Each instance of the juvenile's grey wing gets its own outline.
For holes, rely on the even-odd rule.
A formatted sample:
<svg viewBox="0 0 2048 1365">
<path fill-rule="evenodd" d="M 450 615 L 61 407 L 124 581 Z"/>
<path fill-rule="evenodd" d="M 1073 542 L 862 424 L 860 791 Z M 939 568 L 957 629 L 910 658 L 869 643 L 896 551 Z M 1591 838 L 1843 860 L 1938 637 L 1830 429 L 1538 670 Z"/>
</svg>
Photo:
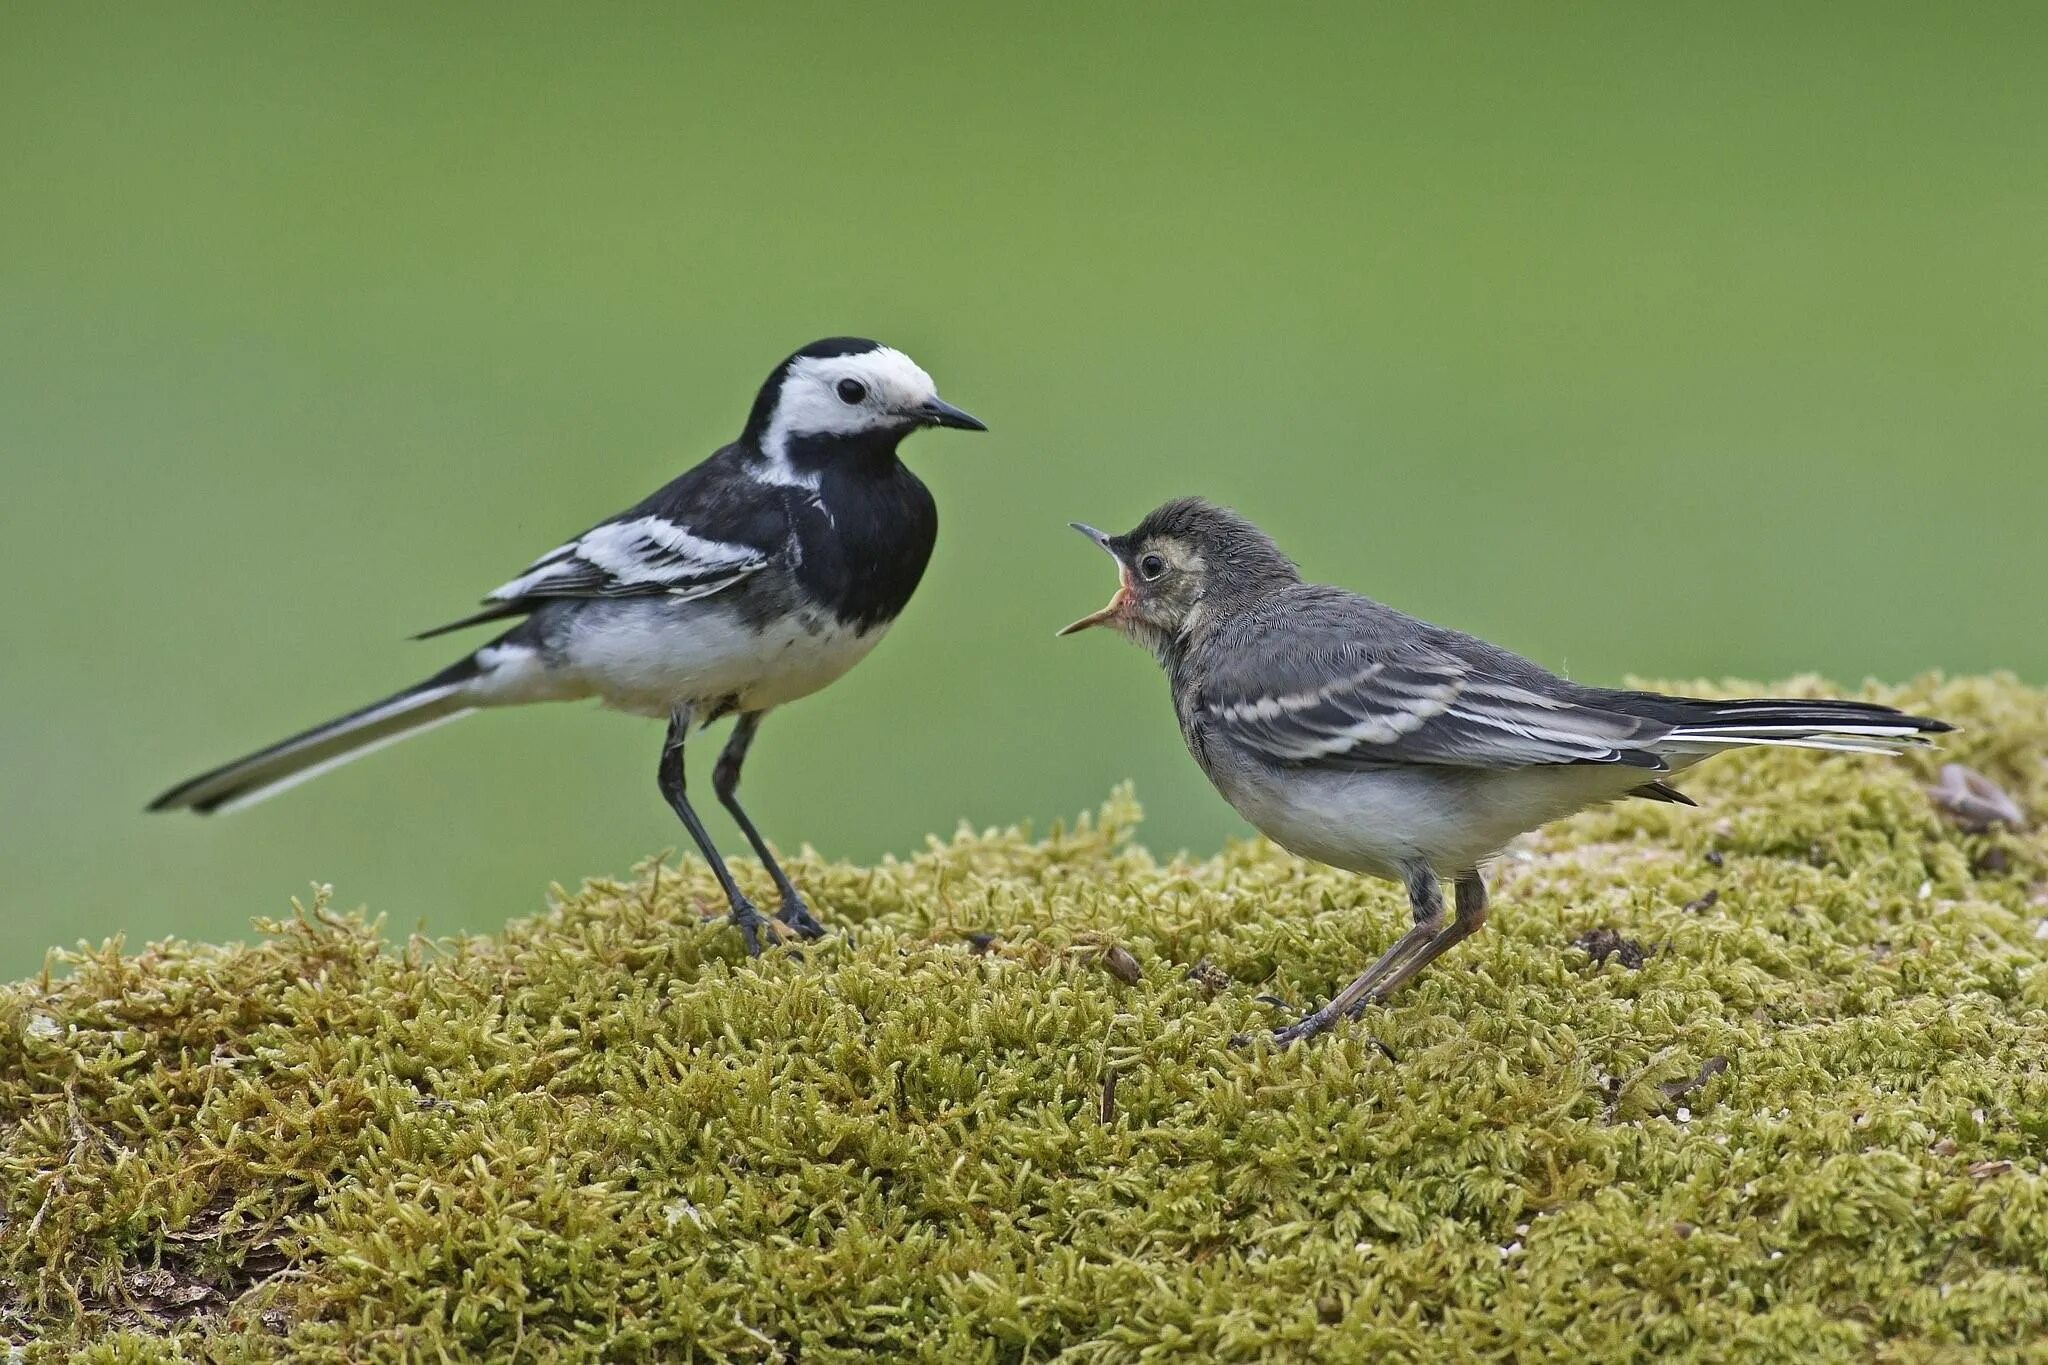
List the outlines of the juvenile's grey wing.
<svg viewBox="0 0 2048 1365">
<path fill-rule="evenodd" d="M 1657 771 L 1668 766 L 1648 747 L 1671 730 L 1665 723 L 1600 707 L 1528 662 L 1467 637 L 1427 626 L 1371 602 L 1312 598 L 1308 610 L 1260 623 L 1215 653 L 1197 702 L 1201 722 L 1223 738 L 1281 764 L 1359 768 L 1389 763 L 1413 763 L 1482 768 L 1511 768 L 1550 764 L 1616 763 Z"/>
</svg>

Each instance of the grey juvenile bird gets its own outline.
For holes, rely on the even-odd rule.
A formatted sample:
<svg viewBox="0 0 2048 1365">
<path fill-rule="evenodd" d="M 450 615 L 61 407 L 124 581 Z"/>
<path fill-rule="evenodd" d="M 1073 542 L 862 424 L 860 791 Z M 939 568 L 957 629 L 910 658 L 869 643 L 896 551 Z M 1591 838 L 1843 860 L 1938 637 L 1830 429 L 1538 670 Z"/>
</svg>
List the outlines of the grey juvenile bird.
<svg viewBox="0 0 2048 1365">
<path fill-rule="evenodd" d="M 1894 753 L 1950 726 L 1870 703 L 1781 699 L 1712 701 L 1579 685 L 1477 638 L 1423 622 L 1344 589 L 1308 583 L 1265 532 L 1231 511 L 1194 498 L 1158 507 L 1128 534 L 1115 536 L 1074 524 L 1117 560 L 1121 583 L 1110 604 L 1059 633 L 1107 624 L 1150 649 L 1166 670 L 1184 739 L 1225 800 L 1276 843 L 1303 857 L 1405 885 L 1415 926 L 1329 1003 L 1273 1037 L 1282 1045 L 1315 1035 L 1387 996 L 1484 923 L 1488 900 L 1481 867 L 1515 836 L 1589 806 L 1625 796 L 1694 804 L 1665 779 L 1724 749 L 1761 745 L 1866 753 Z M 1455 911 L 1447 914 L 1441 882 L 1454 882 Z"/>
<path fill-rule="evenodd" d="M 658 786 L 718 877 L 750 954 L 760 952 L 763 921 L 730 874 L 684 792 L 683 745 L 691 726 L 736 714 L 735 729 L 714 770 L 712 787 L 770 873 L 779 893 L 781 924 L 808 938 L 823 932 L 736 799 L 742 761 L 766 711 L 826 687 L 866 655 L 908 602 L 935 546 L 937 518 L 931 494 L 897 457 L 899 442 L 923 427 L 986 430 L 981 422 L 940 399 L 929 375 L 899 351 L 859 338 L 833 338 L 808 345 L 779 364 L 761 387 L 740 437 L 641 502 L 543 555 L 485 599 L 484 610 L 417 638 L 517 617 L 518 624 L 412 688 L 192 779 L 158 797 L 149 809 L 211 812 L 248 805 L 386 744 L 483 707 L 594 697 L 612 708 L 667 720 Z"/>
</svg>

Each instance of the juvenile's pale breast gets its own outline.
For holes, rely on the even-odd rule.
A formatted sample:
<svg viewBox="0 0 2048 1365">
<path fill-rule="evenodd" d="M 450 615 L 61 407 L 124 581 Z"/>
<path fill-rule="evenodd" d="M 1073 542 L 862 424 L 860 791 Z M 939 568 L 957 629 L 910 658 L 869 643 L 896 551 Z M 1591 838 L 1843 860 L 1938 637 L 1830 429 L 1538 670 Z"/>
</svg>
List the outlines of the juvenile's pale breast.
<svg viewBox="0 0 2048 1365">
<path fill-rule="evenodd" d="M 1516 836 L 1593 804 L 1617 798 L 1644 780 L 1641 771 L 1609 765 L 1549 765 L 1501 770 L 1412 765 L 1356 770 L 1270 767 L 1258 761 L 1224 761 L 1210 770 L 1219 790 L 1240 814 L 1288 851 L 1351 871 L 1398 880 L 1402 863 L 1420 860 L 1447 877 L 1476 869 Z"/>
</svg>

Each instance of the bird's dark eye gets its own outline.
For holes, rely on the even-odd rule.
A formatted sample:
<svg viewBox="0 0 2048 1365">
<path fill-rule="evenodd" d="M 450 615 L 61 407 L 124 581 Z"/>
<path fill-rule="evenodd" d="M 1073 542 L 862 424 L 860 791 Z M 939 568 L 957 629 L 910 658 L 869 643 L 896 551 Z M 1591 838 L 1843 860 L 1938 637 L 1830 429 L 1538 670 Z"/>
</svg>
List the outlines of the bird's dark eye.
<svg viewBox="0 0 2048 1365">
<path fill-rule="evenodd" d="M 1139 558 L 1138 567 L 1141 577 L 1147 581 L 1157 580 L 1166 572 L 1168 565 L 1163 556 L 1156 552 L 1148 552 Z"/>
<path fill-rule="evenodd" d="M 857 380 L 847 378 L 839 381 L 836 387 L 837 394 L 843 402 L 849 405 L 857 405 L 865 401 L 868 393 L 866 386 Z"/>
</svg>

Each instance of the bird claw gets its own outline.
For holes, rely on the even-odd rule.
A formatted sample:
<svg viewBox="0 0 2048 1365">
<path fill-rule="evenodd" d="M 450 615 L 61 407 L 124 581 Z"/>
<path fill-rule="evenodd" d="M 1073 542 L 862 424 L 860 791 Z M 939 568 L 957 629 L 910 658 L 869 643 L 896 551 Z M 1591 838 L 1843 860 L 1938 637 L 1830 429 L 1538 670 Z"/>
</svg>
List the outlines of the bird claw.
<svg viewBox="0 0 2048 1365">
<path fill-rule="evenodd" d="M 1296 1042 L 1312 1038 L 1328 1030 L 1336 1021 L 1330 1018 L 1325 1018 L 1320 1010 L 1306 1016 L 1289 1026 L 1271 1031 L 1267 1036 L 1276 1048 L 1284 1049 Z M 1250 1047 L 1259 1035 L 1243 1033 L 1234 1036 L 1228 1041 L 1231 1047 L 1240 1049 Z"/>
<path fill-rule="evenodd" d="M 810 913 L 800 900 L 785 900 L 774 917 L 764 916 L 750 901 L 740 901 L 731 906 L 730 921 L 740 932 L 749 958 L 759 958 L 768 946 L 780 946 L 791 939 L 811 941 L 824 937 L 826 930 Z M 801 962 L 801 955 L 792 949 L 790 954 Z"/>
<path fill-rule="evenodd" d="M 749 958 L 759 958 L 763 951 L 762 931 L 767 927 L 767 922 L 750 902 L 740 901 L 733 904 L 730 915 L 731 922 L 740 932 Z"/>
<path fill-rule="evenodd" d="M 1301 1038 L 1308 1037 L 1328 1026 L 1309 1027 L 1321 1012 L 1313 1006 L 1297 1007 L 1276 995 L 1262 994 L 1254 997 L 1256 1002 L 1286 1013 L 1299 1016 L 1296 1023 L 1268 1034 L 1277 1047 L 1284 1048 Z M 1259 1035 L 1248 1033 L 1232 1035 L 1229 1044 L 1233 1049 L 1249 1048 Z"/>
<path fill-rule="evenodd" d="M 1336 1021 L 1323 1016 L 1320 1010 L 1284 1028 L 1273 1031 L 1271 1037 L 1276 1048 L 1284 1049 L 1298 1042 L 1307 1041 L 1327 1031 Z"/>
<path fill-rule="evenodd" d="M 1283 1050 L 1296 1043 L 1308 1041 L 1329 1031 L 1339 1022 L 1339 1017 L 1328 1014 L 1326 1009 L 1318 1009 L 1305 1015 L 1292 1025 L 1272 1031 L 1268 1036 L 1275 1047 Z M 1391 1062 L 1399 1063 L 1398 1056 L 1379 1038 L 1367 1036 L 1366 1041 Z M 1228 1040 L 1231 1048 L 1248 1048 L 1255 1040 L 1257 1035 L 1240 1033 Z M 1363 1012 L 1363 1005 L 1357 1005 L 1346 1011 L 1344 1017 L 1355 1020 Z"/>
<path fill-rule="evenodd" d="M 792 895 L 784 899 L 775 917 L 777 922 L 791 930 L 800 938 L 813 941 L 824 937 L 827 931 L 823 925 L 814 917 L 801 899 Z"/>
</svg>

